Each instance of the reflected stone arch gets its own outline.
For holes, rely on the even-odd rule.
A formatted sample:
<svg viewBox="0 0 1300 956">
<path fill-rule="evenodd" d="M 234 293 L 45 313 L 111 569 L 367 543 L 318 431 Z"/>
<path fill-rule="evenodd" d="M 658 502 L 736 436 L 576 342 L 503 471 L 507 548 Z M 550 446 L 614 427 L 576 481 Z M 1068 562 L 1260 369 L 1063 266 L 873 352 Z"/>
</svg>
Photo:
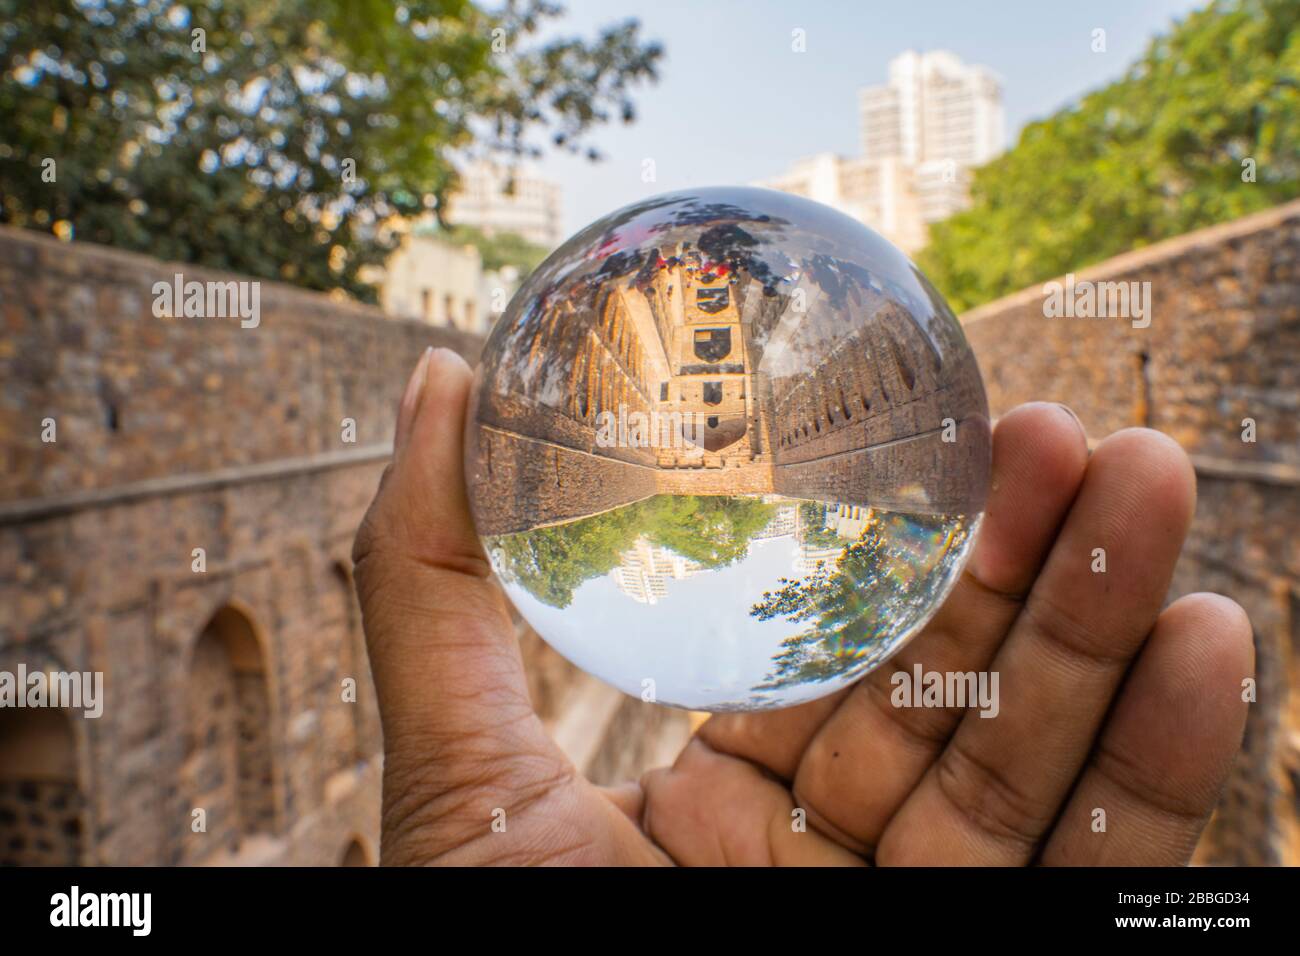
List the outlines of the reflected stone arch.
<svg viewBox="0 0 1300 956">
<path fill-rule="evenodd" d="M 747 422 L 742 418 L 730 418 L 720 419 L 716 416 L 710 416 L 706 421 L 703 445 L 708 452 L 716 452 L 728 447 L 741 440 L 746 434 L 748 430 Z"/>
<path fill-rule="evenodd" d="M 53 708 L 0 708 L 0 865 L 80 865 L 86 863 L 85 804 L 80 778 L 77 736 L 73 723 L 74 715 L 66 710 Z"/>
<path fill-rule="evenodd" d="M 194 644 L 189 663 L 187 690 L 188 722 L 183 776 L 188 804 L 185 816 L 187 836 L 185 858 L 188 863 L 205 861 L 222 850 L 236 852 L 244 839 L 255 834 L 272 834 L 277 829 L 270 687 L 263 646 L 250 613 L 235 604 L 226 604 L 212 615 Z M 192 809 L 205 810 L 206 832 L 193 833 Z"/>
<path fill-rule="evenodd" d="M 370 867 L 375 865 L 371 854 L 365 842 L 358 836 L 354 836 L 349 842 L 339 860 L 339 867 Z"/>
</svg>

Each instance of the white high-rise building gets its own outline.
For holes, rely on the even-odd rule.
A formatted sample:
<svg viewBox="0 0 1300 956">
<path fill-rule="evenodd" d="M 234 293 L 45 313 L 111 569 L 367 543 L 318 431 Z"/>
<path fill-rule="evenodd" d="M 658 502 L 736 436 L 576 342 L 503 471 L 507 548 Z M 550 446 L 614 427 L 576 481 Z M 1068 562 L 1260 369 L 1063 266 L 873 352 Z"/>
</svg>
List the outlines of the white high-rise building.
<svg viewBox="0 0 1300 956">
<path fill-rule="evenodd" d="M 832 531 L 841 539 L 850 544 L 859 541 L 867 527 L 872 521 L 874 512 L 870 507 L 840 503 L 832 510 L 827 510 L 825 520 L 825 530 Z"/>
<path fill-rule="evenodd" d="M 921 219 L 926 223 L 940 221 L 967 206 L 970 170 L 991 160 L 1002 151 L 1005 138 L 1005 119 L 1000 81 L 987 67 L 966 64 L 949 51 L 918 52 L 909 50 L 890 61 L 888 84 L 863 89 L 860 93 L 862 155 L 867 162 L 899 159 L 912 170 L 912 185 Z"/>
<path fill-rule="evenodd" d="M 777 503 L 778 505 L 773 517 L 763 529 L 751 537 L 751 542 L 758 542 L 794 536 L 796 530 L 797 522 L 797 505 L 789 503 L 779 503 L 783 500 L 770 495 L 765 501 L 769 503 Z"/>
<path fill-rule="evenodd" d="M 460 188 L 449 200 L 446 218 L 449 223 L 476 227 L 486 234 L 515 233 L 533 243 L 550 249 L 558 246 L 563 239 L 561 190 L 559 184 L 538 177 L 528 166 L 513 167 L 481 159 L 460 170 Z"/>
<path fill-rule="evenodd" d="M 968 206 L 970 171 L 1003 151 L 1005 122 L 1000 82 L 986 67 L 966 64 L 948 51 L 905 52 L 890 62 L 888 83 L 860 91 L 861 158 L 844 158 L 827 152 L 796 162 L 785 174 L 756 184 L 808 197 L 833 207 L 866 223 L 905 251 L 913 252 L 925 243 L 928 224 L 944 219 Z"/>
<path fill-rule="evenodd" d="M 868 160 L 897 157 L 912 165 L 951 161 L 962 167 L 980 166 L 1002 151 L 1005 137 L 1005 121 L 1000 81 L 987 67 L 966 64 L 949 51 L 916 52 L 908 51 L 890 61 L 888 84 L 864 89 L 860 92 L 862 155 Z"/>
</svg>

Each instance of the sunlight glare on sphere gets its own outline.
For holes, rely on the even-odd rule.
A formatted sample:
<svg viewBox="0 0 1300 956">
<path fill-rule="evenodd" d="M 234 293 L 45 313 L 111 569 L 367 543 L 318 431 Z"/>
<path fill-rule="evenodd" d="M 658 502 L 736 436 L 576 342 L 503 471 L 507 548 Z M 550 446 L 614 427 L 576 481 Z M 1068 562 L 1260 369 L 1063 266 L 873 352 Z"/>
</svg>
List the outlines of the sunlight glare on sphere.
<svg viewBox="0 0 1300 956">
<path fill-rule="evenodd" d="M 512 602 L 536 632 L 570 661 L 630 695 L 672 706 L 717 711 L 790 706 L 832 693 L 879 665 L 924 625 L 953 586 L 972 545 L 991 479 L 988 408 L 979 371 L 958 322 L 939 294 L 899 250 L 856 220 L 805 198 L 754 188 L 711 188 L 658 196 L 623 208 L 579 232 L 546 260 L 515 295 L 485 346 L 466 423 L 466 472 L 473 516 L 486 551 Z"/>
</svg>

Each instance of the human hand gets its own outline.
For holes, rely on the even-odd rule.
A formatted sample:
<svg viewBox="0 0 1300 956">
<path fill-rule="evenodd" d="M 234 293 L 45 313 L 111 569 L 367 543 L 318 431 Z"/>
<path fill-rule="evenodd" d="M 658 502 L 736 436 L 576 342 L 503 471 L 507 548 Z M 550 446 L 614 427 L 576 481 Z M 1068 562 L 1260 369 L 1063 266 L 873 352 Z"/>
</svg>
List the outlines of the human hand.
<svg viewBox="0 0 1300 956">
<path fill-rule="evenodd" d="M 441 349 L 422 356 L 398 410 L 394 456 L 357 536 L 352 558 L 385 737 L 381 862 L 388 864 L 767 864 L 1162 865 L 1188 862 L 1241 742 L 1246 713 L 1241 683 L 1253 670 L 1252 631 L 1243 609 L 1225 597 L 1195 593 L 1161 609 L 1194 507 L 1194 472 L 1176 442 L 1148 429 L 1128 429 L 1108 437 L 1089 455 L 1083 429 L 1063 406 L 1036 403 L 1018 407 L 1000 420 L 993 435 L 993 485 L 976 546 L 965 573 L 934 619 L 891 660 L 846 690 L 801 707 L 709 718 L 670 769 L 651 770 L 640 783 L 604 790 L 584 780 L 547 735 L 533 712 L 511 619 L 471 523 L 463 475 L 462 439 L 471 372 L 456 354 Z M 917 664 L 937 672 L 996 671 L 1000 676 L 1000 713 L 983 720 L 975 710 L 895 708 L 889 675 Z M 1105 548 L 1107 572 L 1092 573 L 1093 549 Z M 1093 832 L 1095 808 L 1106 811 L 1106 832 Z M 806 833 L 791 825 L 796 808 L 806 811 Z M 492 829 L 504 810 L 505 830 Z"/>
</svg>

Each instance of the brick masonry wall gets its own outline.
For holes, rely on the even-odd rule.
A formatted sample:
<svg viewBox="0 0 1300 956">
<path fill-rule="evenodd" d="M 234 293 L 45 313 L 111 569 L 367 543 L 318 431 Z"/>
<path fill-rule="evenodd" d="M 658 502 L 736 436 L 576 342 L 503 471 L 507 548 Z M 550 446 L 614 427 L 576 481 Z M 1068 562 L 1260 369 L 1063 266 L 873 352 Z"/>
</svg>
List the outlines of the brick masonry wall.
<svg viewBox="0 0 1300 956">
<path fill-rule="evenodd" d="M 261 318 L 256 328 L 242 328 L 238 318 L 155 318 L 153 283 L 170 282 L 178 271 L 188 281 L 230 281 L 244 278 L 96 246 L 64 243 L 14 229 L 0 229 L 0 377 L 5 383 L 0 409 L 0 501 L 114 487 L 129 482 L 340 450 L 341 420 L 355 419 L 359 447 L 391 440 L 395 399 L 424 345 L 448 345 L 474 357 L 479 343 L 467 335 L 414 322 L 383 320 L 377 310 L 266 281 L 259 283 Z M 48 416 L 57 420 L 58 442 L 42 443 L 40 421 Z"/>
<path fill-rule="evenodd" d="M 1172 435 L 1191 454 L 1198 473 L 1198 505 L 1188 544 L 1176 572 L 1169 599 L 1201 589 L 1228 593 L 1248 610 L 1257 638 L 1258 700 L 1251 708 L 1244 752 L 1197 858 L 1207 863 L 1300 863 L 1300 667 L 1300 394 L 1300 201 L 1246 218 L 1183 236 L 1080 271 L 1075 280 L 1149 282 L 1153 308 L 1149 327 L 1136 329 L 1128 319 L 1045 318 L 1043 287 L 1035 287 L 965 314 L 962 325 L 981 365 L 993 416 L 1029 399 L 1066 402 L 1076 411 L 1093 441 L 1129 425 L 1147 425 Z M 1257 441 L 1242 441 L 1244 418 L 1255 419 Z"/>
<path fill-rule="evenodd" d="M 232 827 L 248 802 L 256 820 L 246 832 L 272 831 L 271 862 L 331 862 L 356 834 L 377 845 L 379 729 L 356 616 L 338 616 L 339 567 L 346 564 L 356 526 L 376 486 L 383 462 L 123 502 L 0 527 L 1 649 L 4 661 L 52 660 L 61 669 L 104 671 L 106 702 L 101 719 L 72 718 L 85 741 L 81 777 L 89 806 L 91 862 L 137 865 L 217 858 L 232 848 Z M 187 737 L 197 696 L 209 683 L 196 671 L 195 646 L 215 612 L 237 607 L 260 636 L 264 673 L 240 676 L 263 689 L 263 742 L 269 753 L 246 754 L 241 766 L 233 737 L 243 714 L 227 714 L 206 754 L 194 759 Z M 239 786 L 238 773 L 270 762 L 272 781 L 256 780 L 247 801 Z M 218 659 L 227 679 L 216 688 L 228 703 L 260 695 L 238 692 L 230 662 Z M 335 675 L 350 672 L 358 681 L 358 703 L 343 703 Z M 197 805 L 209 810 L 206 835 L 190 833 L 190 810 Z M 316 825 L 318 842 L 296 847 L 288 841 L 294 830 Z M 191 572 L 191 547 L 207 548 L 207 572 Z M 346 793 L 346 814 L 328 796 L 333 790 Z"/>
<path fill-rule="evenodd" d="M 259 327 L 241 329 L 237 319 L 164 319 L 151 315 L 151 285 L 180 271 L 188 279 L 226 281 L 239 278 L 89 245 L 61 244 L 34 234 L 0 228 L 0 567 L 0 667 L 103 671 L 106 702 L 100 719 L 67 718 L 75 789 L 61 797 L 73 811 L 39 815 L 39 826 L 63 827 L 61 844 L 40 832 L 23 805 L 44 800 L 22 781 L 4 781 L 0 837 L 25 840 L 14 852 L 27 862 L 79 855 L 89 863 L 135 865 L 214 861 L 335 865 L 355 842 L 372 863 L 379 847 L 380 731 L 350 575 L 351 539 L 379 481 L 401 389 L 423 346 L 450 345 L 474 362 L 479 342 L 454 332 L 383 318 L 377 311 L 267 282 L 262 283 Z M 533 690 L 542 711 L 560 711 L 577 670 L 532 638 L 523 642 L 527 668 L 547 675 Z M 222 608 L 251 631 L 254 661 L 195 656 L 201 636 Z M 41 418 L 57 420 L 57 443 L 41 443 Z M 344 702 L 339 685 L 346 676 L 357 679 L 357 703 Z M 191 810 L 208 809 L 207 833 L 193 833 Z M 342 418 L 356 419 L 356 444 L 342 442 Z M 192 550 L 206 549 L 206 571 L 192 571 Z M 0 711 L 0 747 L 6 730 L 23 731 Z"/>
<path fill-rule="evenodd" d="M 0 865 L 48 865 L 59 866 L 76 865 L 80 862 L 81 844 L 80 821 L 80 795 L 75 782 L 40 780 L 0 780 Z"/>
<path fill-rule="evenodd" d="M 975 349 L 995 413 L 1027 397 L 1070 403 L 1093 435 L 1101 436 L 1128 425 L 1146 424 L 1172 435 L 1190 452 L 1233 461 L 1300 466 L 1300 232 L 1300 201 L 1250 217 L 1193 233 L 1079 271 L 1075 280 L 1149 282 L 1152 307 L 1150 326 L 1138 329 L 1125 319 L 1045 318 L 1041 285 L 967 313 L 962 319 L 967 338 Z M 1253 417 L 1258 425 L 1258 442 L 1241 442 L 1242 418 Z"/>
<path fill-rule="evenodd" d="M 626 505 L 655 494 L 657 472 L 648 465 L 632 464 L 609 457 L 527 438 L 519 434 L 478 426 L 468 431 L 469 488 L 480 534 L 501 535 L 532 529 L 540 522 L 546 524 L 572 520 Z"/>
<path fill-rule="evenodd" d="M 798 375 L 778 378 L 769 383 L 762 404 L 772 409 L 770 427 L 775 448 L 774 488 L 781 494 L 916 513 L 974 513 L 982 509 L 987 490 L 977 476 L 987 473 L 989 448 L 985 401 L 974 364 L 961 346 L 959 333 L 946 334 L 949 325 L 934 323 L 944 346 L 937 352 L 911 317 L 893 302 L 877 295 L 869 307 L 879 309 L 879 321 L 868 324 L 824 354 L 809 346 L 807 353 L 822 363 Z M 958 426 L 945 442 L 942 429 L 948 419 Z"/>
</svg>

